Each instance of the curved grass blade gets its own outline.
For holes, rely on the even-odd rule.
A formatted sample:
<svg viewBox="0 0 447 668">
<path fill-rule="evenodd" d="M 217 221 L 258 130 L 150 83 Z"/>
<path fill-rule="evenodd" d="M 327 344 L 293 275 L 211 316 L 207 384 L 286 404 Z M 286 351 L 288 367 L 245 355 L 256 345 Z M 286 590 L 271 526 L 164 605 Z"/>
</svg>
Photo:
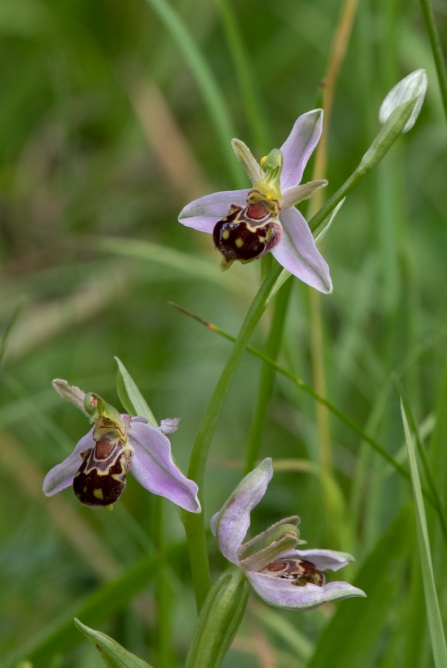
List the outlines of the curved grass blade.
<svg viewBox="0 0 447 668">
<path fill-rule="evenodd" d="M 436 668 L 445 668 L 447 664 L 447 648 L 434 578 L 430 543 L 417 461 L 415 447 L 404 405 L 401 400 L 401 409 L 411 473 L 414 501 L 417 535 L 423 581 L 429 630 L 431 639 L 434 663 Z"/>
<path fill-rule="evenodd" d="M 234 157 L 230 141 L 236 135 L 224 97 L 206 60 L 180 17 L 173 7 L 165 0 L 146 0 L 164 24 L 179 48 L 196 81 L 216 130 L 221 144 L 222 153 L 235 186 L 242 189 L 245 184 L 245 178 L 242 171 Z"/>
<path fill-rule="evenodd" d="M 429 487 L 430 492 L 439 510 L 440 527 L 444 535 L 444 537 L 447 541 L 447 517 L 445 507 L 442 499 L 435 482 L 427 456 L 426 451 L 421 439 L 418 427 L 412 412 L 411 407 L 404 397 L 401 391 L 401 401 L 412 432 L 415 436 L 416 440 L 417 448 L 423 467 L 425 476 Z"/>
<path fill-rule="evenodd" d="M 126 650 L 114 640 L 105 634 L 94 630 L 83 624 L 76 618 L 74 622 L 78 630 L 85 635 L 88 639 L 96 648 L 100 653 L 106 665 L 110 668 L 151 668 L 151 666 Z"/>
</svg>

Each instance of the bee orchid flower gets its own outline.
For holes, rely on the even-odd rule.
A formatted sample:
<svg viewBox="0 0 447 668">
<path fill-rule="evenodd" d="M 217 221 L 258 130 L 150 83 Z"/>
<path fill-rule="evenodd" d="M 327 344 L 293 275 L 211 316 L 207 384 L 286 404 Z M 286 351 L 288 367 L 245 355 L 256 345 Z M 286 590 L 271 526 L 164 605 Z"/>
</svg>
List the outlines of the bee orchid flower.
<svg viewBox="0 0 447 668">
<path fill-rule="evenodd" d="M 126 476 L 129 471 L 143 487 L 154 494 L 166 497 L 178 506 L 194 513 L 201 512 L 197 483 L 186 478 L 172 459 L 171 446 L 166 434 L 175 431 L 180 420 L 174 419 L 163 420 L 159 428 L 149 425 L 145 417 L 133 417 L 119 412 L 94 393 L 85 394 L 78 388 L 70 386 L 66 381 L 58 379 L 52 382 L 59 394 L 74 404 L 89 416 L 94 425 L 86 435 L 82 437 L 68 457 L 49 471 L 44 480 L 43 489 L 46 496 L 51 496 L 72 485 L 77 498 L 85 505 L 95 507 L 111 507 L 120 497 L 126 486 Z"/>
<path fill-rule="evenodd" d="M 250 524 L 250 513 L 263 497 L 273 474 L 272 460 L 267 458 L 241 481 L 222 508 L 211 520 L 211 528 L 218 541 L 221 552 L 231 562 L 241 568 L 259 596 L 269 604 L 279 607 L 297 610 L 311 609 L 327 602 L 353 597 L 366 597 L 364 592 L 346 582 L 338 581 L 326 582 L 324 571 L 337 571 L 355 559 L 349 554 L 330 550 L 318 549 L 299 550 L 295 547 L 300 544 L 298 526 L 300 519 L 296 516 L 285 518 L 248 542 L 243 542 Z"/>
<path fill-rule="evenodd" d="M 244 167 L 253 185 L 252 189 L 218 192 L 205 196 L 190 203 L 180 213 L 179 220 L 183 225 L 212 234 L 216 248 L 223 254 L 222 269 L 227 269 L 236 260 L 246 263 L 258 258 L 270 251 L 281 265 L 298 278 L 321 292 L 328 293 L 332 291 L 332 284 L 327 264 L 317 249 L 312 234 L 304 217 L 294 206 L 301 201 L 310 198 L 316 190 L 327 185 L 327 180 L 318 180 L 300 185 L 305 167 L 321 136 L 324 111 L 317 109 L 304 114 L 297 119 L 288 138 L 279 150 L 275 148 L 258 164 L 247 146 L 240 140 L 234 139 L 232 143 L 236 156 Z"/>
</svg>

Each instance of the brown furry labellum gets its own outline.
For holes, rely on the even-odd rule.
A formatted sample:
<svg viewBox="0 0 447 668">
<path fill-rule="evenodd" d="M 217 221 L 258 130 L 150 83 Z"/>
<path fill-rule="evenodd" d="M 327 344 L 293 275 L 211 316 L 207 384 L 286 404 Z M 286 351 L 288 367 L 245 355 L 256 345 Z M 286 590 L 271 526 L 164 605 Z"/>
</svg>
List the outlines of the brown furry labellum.
<svg viewBox="0 0 447 668">
<path fill-rule="evenodd" d="M 131 451 L 128 445 L 122 440 L 111 441 L 106 438 L 101 438 L 93 448 L 82 453 L 83 461 L 73 480 L 73 488 L 76 496 L 84 505 L 92 507 L 100 507 L 113 505 L 120 497 L 126 486 L 126 475 L 130 467 L 131 459 Z"/>
<path fill-rule="evenodd" d="M 325 584 L 325 575 L 320 571 L 309 561 L 297 558 L 283 557 L 267 565 L 261 572 L 281 578 L 291 580 L 293 585 L 298 586 L 304 586 L 309 583 L 321 586 Z"/>
<path fill-rule="evenodd" d="M 224 218 L 216 223 L 213 232 L 213 237 L 216 248 L 221 252 L 224 257 L 223 268 L 236 260 L 243 262 L 249 262 L 260 257 L 267 252 L 273 249 L 280 241 L 283 227 L 262 202 L 255 202 L 243 207 L 231 205 L 229 214 Z"/>
</svg>

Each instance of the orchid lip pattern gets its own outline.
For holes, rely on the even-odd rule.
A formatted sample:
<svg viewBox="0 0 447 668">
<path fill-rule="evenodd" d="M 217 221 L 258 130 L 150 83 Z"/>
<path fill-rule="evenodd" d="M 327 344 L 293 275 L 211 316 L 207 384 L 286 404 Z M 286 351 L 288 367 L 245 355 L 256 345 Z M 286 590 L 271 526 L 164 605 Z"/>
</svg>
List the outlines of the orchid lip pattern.
<svg viewBox="0 0 447 668">
<path fill-rule="evenodd" d="M 241 481 L 219 512 L 214 515 L 211 521 L 211 528 L 218 541 L 221 552 L 228 560 L 242 569 L 258 595 L 268 603 L 274 606 L 297 610 L 314 608 L 324 603 L 351 597 L 366 597 L 364 592 L 346 582 L 334 581 L 326 583 L 323 571 L 336 571 L 353 561 L 353 557 L 346 553 L 329 550 L 311 549 L 303 550 L 295 549 L 300 542 L 297 527 L 300 521 L 298 516 L 287 518 L 277 523 L 258 536 L 245 543 L 243 541 L 250 525 L 250 513 L 263 497 L 273 474 L 272 460 L 267 458 Z"/>
<path fill-rule="evenodd" d="M 153 493 L 167 498 L 185 510 L 195 513 L 201 512 L 197 486 L 195 482 L 186 478 L 172 459 L 170 442 L 165 434 L 175 431 L 180 421 L 176 418 L 163 420 L 159 428 L 151 426 L 144 417 L 132 417 L 126 414 L 120 414 L 96 395 L 85 395 L 80 389 L 71 387 L 64 381 L 55 380 L 53 384 L 59 393 L 86 413 L 90 413 L 94 426 L 77 444 L 72 452 L 64 461 L 52 468 L 46 476 L 43 485 L 45 496 L 51 496 L 72 485 L 76 495 L 83 504 L 94 507 L 111 507 L 118 499 L 126 487 L 126 475 L 129 471 L 143 487 Z M 97 411 L 98 403 L 102 410 Z"/>
<path fill-rule="evenodd" d="M 179 223 L 197 230 L 213 234 L 215 245 L 223 254 L 222 268 L 226 269 L 235 260 L 246 262 L 256 259 L 270 251 L 281 265 L 298 278 L 321 292 L 331 293 L 332 285 L 328 265 L 318 251 L 306 220 L 295 207 L 297 203 L 312 196 L 317 189 L 327 185 L 327 181 L 321 180 L 299 185 L 306 165 L 321 136 L 324 111 L 317 109 L 304 114 L 297 119 L 288 138 L 279 150 L 275 149 L 258 164 L 247 146 L 239 140 L 233 140 L 233 148 L 253 184 L 253 189 L 217 192 L 203 197 L 188 204 L 179 214 Z"/>
</svg>

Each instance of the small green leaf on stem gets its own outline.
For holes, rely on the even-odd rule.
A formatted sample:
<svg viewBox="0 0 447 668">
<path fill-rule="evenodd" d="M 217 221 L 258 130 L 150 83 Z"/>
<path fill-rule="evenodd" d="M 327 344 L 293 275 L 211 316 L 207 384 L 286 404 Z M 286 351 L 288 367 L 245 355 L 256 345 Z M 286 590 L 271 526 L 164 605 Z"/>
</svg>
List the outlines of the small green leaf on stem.
<svg viewBox="0 0 447 668">
<path fill-rule="evenodd" d="M 136 384 L 123 364 L 118 357 L 115 357 L 118 366 L 117 377 L 117 389 L 120 400 L 126 411 L 131 415 L 145 417 L 151 426 L 158 427 L 158 423 L 152 412 L 138 388 Z"/>
</svg>

